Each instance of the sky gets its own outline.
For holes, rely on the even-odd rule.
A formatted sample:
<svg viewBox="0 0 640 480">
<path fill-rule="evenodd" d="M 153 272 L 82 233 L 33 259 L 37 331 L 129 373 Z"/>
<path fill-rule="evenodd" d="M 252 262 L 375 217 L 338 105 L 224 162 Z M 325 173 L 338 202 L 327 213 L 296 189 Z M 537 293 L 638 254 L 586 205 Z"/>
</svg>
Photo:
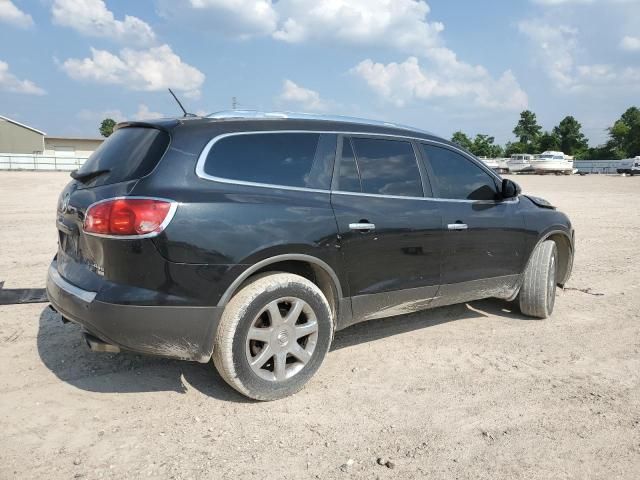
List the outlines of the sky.
<svg viewBox="0 0 640 480">
<path fill-rule="evenodd" d="M 640 105 L 640 0 L 135 0 L 0 0 L 0 114 L 55 135 L 97 137 L 102 118 L 144 120 L 181 113 L 166 89 L 172 87 L 190 112 L 201 114 L 230 109 L 234 96 L 240 109 L 316 112 L 370 118 L 411 125 L 448 138 L 455 130 L 493 135 L 500 144 L 513 139 L 512 131 L 522 109 L 534 110 L 542 127 L 552 129 L 565 115 L 575 115 L 593 146 L 606 141 L 606 129 L 631 105 Z"/>
</svg>

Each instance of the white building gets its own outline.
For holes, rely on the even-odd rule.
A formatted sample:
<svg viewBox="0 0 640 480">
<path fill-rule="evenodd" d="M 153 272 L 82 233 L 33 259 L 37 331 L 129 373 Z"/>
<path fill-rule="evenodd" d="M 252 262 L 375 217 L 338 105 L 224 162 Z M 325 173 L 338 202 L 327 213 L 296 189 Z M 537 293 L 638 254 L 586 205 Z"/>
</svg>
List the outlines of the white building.
<svg viewBox="0 0 640 480">
<path fill-rule="evenodd" d="M 50 136 L 42 131 L 0 115 L 0 169 L 55 169 L 68 170 L 78 168 L 99 146 L 103 142 L 103 138 L 93 138 Z"/>
</svg>

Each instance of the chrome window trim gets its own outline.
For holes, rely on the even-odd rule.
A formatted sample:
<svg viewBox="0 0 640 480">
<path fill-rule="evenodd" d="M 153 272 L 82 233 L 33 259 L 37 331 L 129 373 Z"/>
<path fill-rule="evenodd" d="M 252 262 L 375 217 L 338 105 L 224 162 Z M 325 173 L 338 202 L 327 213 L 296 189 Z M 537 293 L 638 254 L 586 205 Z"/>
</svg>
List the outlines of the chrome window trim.
<svg viewBox="0 0 640 480">
<path fill-rule="evenodd" d="M 76 286 L 65 280 L 53 266 L 50 266 L 48 272 L 51 279 L 58 287 L 69 294 L 77 297 L 87 303 L 91 303 L 95 298 L 98 292 L 87 291 L 80 288 Z"/>
<path fill-rule="evenodd" d="M 401 196 L 393 195 L 375 194 L 335 190 L 330 192 L 333 194 L 359 196 L 374 197 L 394 199 L 420 200 L 423 201 L 448 202 L 484 204 L 506 204 L 517 203 L 520 201 L 518 196 L 517 198 L 499 201 L 493 200 L 478 200 L 458 199 L 454 199 L 430 197 L 419 197 Z"/>
<path fill-rule="evenodd" d="M 138 235 L 120 235 L 102 234 L 84 231 L 84 218 L 82 230 L 84 234 L 96 237 L 122 240 L 133 239 L 140 239 L 151 238 L 157 236 L 164 231 L 173 218 L 177 210 L 178 202 L 167 198 L 147 196 L 118 196 L 104 199 L 93 203 L 88 206 L 85 212 L 85 216 L 88 211 L 94 206 L 104 202 L 125 199 L 130 199 L 134 200 L 138 199 L 143 200 L 157 200 L 170 203 L 170 209 L 165 219 L 155 231 L 146 234 Z"/>
<path fill-rule="evenodd" d="M 284 190 L 320 193 L 333 193 L 388 198 L 411 199 L 479 203 L 477 202 L 500 203 L 512 203 L 512 201 L 476 200 L 452 199 L 429 197 L 415 197 L 337 191 L 329 189 L 318 189 L 306 187 L 289 186 L 257 182 L 230 179 L 207 174 L 204 170 L 207 157 L 215 143 L 227 137 L 246 135 L 265 134 L 294 134 L 298 133 L 327 134 L 376 137 L 429 143 L 442 146 L 458 152 L 470 160 L 495 180 L 501 182 L 501 178 L 490 169 L 472 159 L 464 150 L 440 141 L 399 134 L 386 134 L 363 131 L 339 131 L 317 130 L 268 130 L 262 131 L 252 130 L 250 131 L 238 131 L 218 135 L 209 140 L 200 154 L 197 161 L 195 171 L 196 175 L 202 179 L 228 184 L 251 186 Z"/>
</svg>

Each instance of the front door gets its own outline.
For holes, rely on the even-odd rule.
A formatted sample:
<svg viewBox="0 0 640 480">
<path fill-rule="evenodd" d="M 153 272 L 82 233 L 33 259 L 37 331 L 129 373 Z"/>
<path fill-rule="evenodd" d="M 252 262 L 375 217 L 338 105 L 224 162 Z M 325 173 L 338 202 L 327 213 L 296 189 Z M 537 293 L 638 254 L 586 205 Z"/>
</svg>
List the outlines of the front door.
<svg viewBox="0 0 640 480">
<path fill-rule="evenodd" d="M 443 300 L 435 303 L 452 303 L 493 296 L 507 296 L 516 284 L 526 261 L 526 236 L 524 228 L 524 217 L 520 212 L 519 199 L 501 200 L 498 188 L 498 179 L 472 160 L 449 148 L 421 142 L 421 150 L 433 184 L 434 194 L 441 206 L 443 219 L 442 237 L 445 248 L 441 266 L 442 286 L 439 295 Z"/>
<path fill-rule="evenodd" d="M 424 195 L 424 190 L 430 196 L 431 191 L 425 175 L 416 159 L 416 149 L 411 141 L 392 140 L 365 136 L 343 137 L 337 163 L 332 195 L 332 203 L 338 226 L 342 256 L 352 299 L 353 322 L 407 313 L 427 307 L 436 295 L 440 281 L 441 244 L 438 240 L 442 222 L 439 203 Z"/>
</svg>

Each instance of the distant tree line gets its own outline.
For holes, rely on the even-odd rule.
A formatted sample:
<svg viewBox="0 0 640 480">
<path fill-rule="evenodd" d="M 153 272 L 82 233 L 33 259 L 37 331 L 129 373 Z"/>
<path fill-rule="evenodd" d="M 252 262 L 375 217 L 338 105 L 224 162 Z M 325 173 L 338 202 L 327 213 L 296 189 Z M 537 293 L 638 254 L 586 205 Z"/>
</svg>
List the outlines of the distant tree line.
<svg viewBox="0 0 640 480">
<path fill-rule="evenodd" d="M 521 112 L 519 120 L 513 131 L 517 141 L 509 142 L 503 147 L 495 143 L 495 138 L 485 134 L 478 134 L 472 139 L 462 131 L 456 131 L 450 140 L 478 156 L 484 156 L 492 158 L 505 157 L 520 153 L 540 153 L 547 150 L 561 151 L 578 159 L 616 159 L 631 158 L 640 155 L 640 109 L 634 106 L 627 109 L 615 123 L 607 129 L 609 138 L 605 144 L 594 147 L 589 147 L 587 139 L 582 132 L 582 125 L 572 116 L 566 116 L 559 124 L 549 131 L 544 131 L 537 121 L 535 113 L 528 110 Z"/>
</svg>

